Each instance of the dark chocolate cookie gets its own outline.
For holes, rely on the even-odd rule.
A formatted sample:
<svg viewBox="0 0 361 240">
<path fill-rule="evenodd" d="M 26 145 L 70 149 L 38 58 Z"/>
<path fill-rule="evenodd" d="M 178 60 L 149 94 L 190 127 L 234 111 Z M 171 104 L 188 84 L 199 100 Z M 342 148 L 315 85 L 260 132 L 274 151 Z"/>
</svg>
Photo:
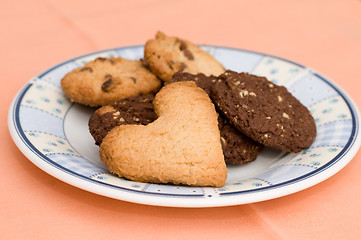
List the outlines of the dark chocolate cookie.
<svg viewBox="0 0 361 240">
<path fill-rule="evenodd" d="M 204 90 L 209 96 L 211 92 L 211 91 L 217 80 L 217 77 L 211 76 L 207 76 L 202 73 L 194 74 L 183 72 L 176 72 L 172 77 L 170 81 L 165 84 L 168 84 L 172 82 L 188 81 L 192 81 L 196 82 L 196 85 Z"/>
<path fill-rule="evenodd" d="M 212 88 L 212 99 L 225 116 L 232 122 L 232 125 L 256 141 L 273 148 L 296 153 L 310 146 L 314 140 L 316 135 L 316 128 L 314 120 L 307 108 L 288 92 L 286 88 L 272 83 L 265 78 L 245 73 L 237 73 L 229 70 L 219 76 L 214 88 Z"/>
<path fill-rule="evenodd" d="M 259 153 L 263 150 L 264 146 L 261 144 L 256 142 L 245 135 L 239 131 L 225 118 L 219 115 L 218 122 L 221 138 L 221 142 L 224 156 L 226 164 L 236 164 L 238 165 L 245 164 L 254 160 L 255 160 Z"/>
<path fill-rule="evenodd" d="M 221 137 L 221 141 L 225 162 L 229 164 L 244 164 L 252 161 L 256 159 L 257 155 L 261 152 L 264 147 L 262 144 L 256 142 L 245 135 L 234 127 L 222 114 L 218 113 L 218 124 L 220 132 Z M 211 76 L 206 76 L 201 73 L 197 74 L 193 74 L 182 72 L 178 72 L 173 75 L 172 79 L 166 84 L 171 83 L 175 81 L 192 81 L 196 82 L 196 85 L 204 90 L 209 96 L 217 80 L 217 77 Z M 219 112 L 217 108 L 215 109 Z"/>
<path fill-rule="evenodd" d="M 124 124 L 139 124 L 146 125 L 154 121 L 157 117 L 153 109 L 152 103 L 154 99 L 154 96 L 149 94 L 150 95 L 139 95 L 121 100 L 119 100 L 109 105 L 104 106 L 96 110 L 89 120 L 88 124 L 90 132 L 94 139 L 96 144 L 99 145 L 110 130 L 117 126 Z"/>
</svg>

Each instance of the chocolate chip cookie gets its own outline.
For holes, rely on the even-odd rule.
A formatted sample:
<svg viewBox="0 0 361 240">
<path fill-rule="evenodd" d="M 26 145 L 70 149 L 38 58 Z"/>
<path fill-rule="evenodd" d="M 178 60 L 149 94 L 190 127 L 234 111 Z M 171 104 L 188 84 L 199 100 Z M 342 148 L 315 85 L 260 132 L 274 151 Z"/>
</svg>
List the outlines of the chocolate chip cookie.
<svg viewBox="0 0 361 240">
<path fill-rule="evenodd" d="M 150 70 L 154 73 L 161 79 L 166 82 L 170 80 L 174 73 L 179 71 L 193 73 L 193 74 L 202 73 L 206 75 L 218 75 L 224 72 L 224 67 L 212 56 L 196 45 L 186 40 L 183 40 L 177 37 L 170 37 L 161 32 L 157 32 L 155 39 L 148 40 L 145 45 L 144 54 L 144 59 L 149 66 Z"/>
<path fill-rule="evenodd" d="M 143 93 L 144 94 L 158 91 L 161 86 L 161 81 L 138 60 L 128 60 L 120 57 L 102 58 L 101 57 L 87 63 L 83 66 L 76 69 L 65 75 L 61 81 L 61 85 L 66 95 L 74 102 L 91 106 L 103 106 L 111 103 L 117 100 L 123 99 Z"/>
<path fill-rule="evenodd" d="M 314 120 L 308 109 L 287 91 L 285 87 L 276 85 L 269 81 L 264 77 L 260 77 L 246 73 L 239 73 L 228 70 L 219 77 L 214 88 L 212 88 L 212 98 L 216 105 L 235 127 L 254 140 L 268 146 L 289 152 L 297 153 L 311 145 L 315 138 L 316 134 L 316 128 Z"/>
</svg>

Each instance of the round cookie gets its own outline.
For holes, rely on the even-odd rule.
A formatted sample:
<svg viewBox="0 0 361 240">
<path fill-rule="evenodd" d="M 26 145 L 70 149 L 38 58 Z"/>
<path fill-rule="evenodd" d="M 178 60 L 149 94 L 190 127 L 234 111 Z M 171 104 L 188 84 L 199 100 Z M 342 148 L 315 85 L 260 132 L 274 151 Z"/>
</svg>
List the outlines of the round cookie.
<svg viewBox="0 0 361 240">
<path fill-rule="evenodd" d="M 89 120 L 88 124 L 90 133 L 95 140 L 95 144 L 99 145 L 110 130 L 117 126 L 124 124 L 139 124 L 146 125 L 154 121 L 157 117 L 154 111 L 152 103 L 154 99 L 154 95 L 148 94 L 146 95 L 139 95 L 121 100 L 119 100 L 109 105 L 104 106 L 96 110 Z"/>
<path fill-rule="evenodd" d="M 263 145 L 251 139 L 239 131 L 225 118 L 219 115 L 218 120 L 218 124 L 220 132 L 221 138 L 221 142 L 224 156 L 226 164 L 240 165 L 248 163 L 255 160 L 264 147 Z"/>
<path fill-rule="evenodd" d="M 161 81 L 138 60 L 127 60 L 120 57 L 112 58 L 98 58 L 85 64 L 84 66 L 76 69 L 65 75 L 61 81 L 61 85 L 66 95 L 74 102 L 91 106 L 103 106 L 111 103 L 117 100 L 122 99 L 140 94 L 155 92 L 161 87 Z"/>
<path fill-rule="evenodd" d="M 224 67 L 212 56 L 196 45 L 186 40 L 183 40 L 176 37 L 170 37 L 161 32 L 157 32 L 155 39 L 148 40 L 145 45 L 144 54 L 144 58 L 152 72 L 156 74 L 161 79 L 166 82 L 170 80 L 174 73 L 181 71 L 195 74 L 198 73 L 203 73 L 208 76 L 211 75 L 218 75 L 224 72 Z"/>
<path fill-rule="evenodd" d="M 220 76 L 215 86 L 212 90 L 212 99 L 225 116 L 230 120 L 235 127 L 256 141 L 273 148 L 296 153 L 310 146 L 314 140 L 316 135 L 316 128 L 314 120 L 308 109 L 289 93 L 285 87 L 276 85 L 269 81 L 264 77 L 260 77 L 244 73 L 237 73 L 229 70 Z"/>
<path fill-rule="evenodd" d="M 251 139 L 235 128 L 223 115 L 218 113 L 218 124 L 220 132 L 221 138 L 221 142 L 224 156 L 226 164 L 236 164 L 241 165 L 255 160 L 259 153 L 263 150 L 264 146 L 261 144 Z M 208 77 L 201 73 L 197 74 L 193 74 L 181 72 L 176 72 L 173 76 L 170 82 L 165 83 L 167 84 L 178 81 L 194 81 L 198 87 L 202 88 L 209 96 L 217 80 L 217 77 L 211 76 Z M 220 111 L 216 108 L 217 112 Z"/>
<path fill-rule="evenodd" d="M 213 76 L 207 76 L 202 73 L 194 74 L 189 73 L 185 72 L 176 72 L 172 77 L 169 82 L 165 83 L 168 84 L 173 82 L 190 81 L 194 81 L 198 87 L 202 88 L 209 96 L 211 93 L 212 89 L 215 84 L 217 80 L 217 77 Z"/>
</svg>

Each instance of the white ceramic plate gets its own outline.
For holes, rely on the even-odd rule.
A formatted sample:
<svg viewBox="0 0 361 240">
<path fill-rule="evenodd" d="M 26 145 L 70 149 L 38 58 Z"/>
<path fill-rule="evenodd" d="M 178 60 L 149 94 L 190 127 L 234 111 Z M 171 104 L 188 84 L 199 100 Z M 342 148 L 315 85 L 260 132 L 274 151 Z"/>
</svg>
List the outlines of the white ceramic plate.
<svg viewBox="0 0 361 240">
<path fill-rule="evenodd" d="M 51 175 L 67 183 L 94 193 L 126 201 L 150 205 L 180 207 L 204 207 L 225 206 L 257 202 L 287 195 L 310 187 L 332 176 L 344 167 L 355 155 L 360 145 L 359 124 L 360 115 L 354 103 L 346 93 L 334 83 L 311 69 L 285 59 L 249 51 L 213 46 L 200 46 L 215 57 L 228 69 L 240 72 L 248 72 L 265 77 L 279 85 L 283 85 L 310 110 L 315 119 L 317 127 L 317 136 L 310 148 L 297 154 L 291 154 L 267 148 L 263 151 L 255 161 L 243 166 L 228 166 L 229 172 L 226 184 L 223 188 L 177 186 L 134 182 L 111 175 L 99 158 L 98 149 L 88 131 L 88 120 L 94 109 L 71 103 L 62 92 L 60 80 L 66 73 L 97 57 L 120 56 L 129 59 L 139 59 L 143 57 L 143 46 L 132 46 L 97 52 L 75 58 L 57 65 L 34 77 L 19 91 L 10 108 L 8 122 L 10 131 L 14 141 L 27 158 L 40 168 Z"/>
</svg>

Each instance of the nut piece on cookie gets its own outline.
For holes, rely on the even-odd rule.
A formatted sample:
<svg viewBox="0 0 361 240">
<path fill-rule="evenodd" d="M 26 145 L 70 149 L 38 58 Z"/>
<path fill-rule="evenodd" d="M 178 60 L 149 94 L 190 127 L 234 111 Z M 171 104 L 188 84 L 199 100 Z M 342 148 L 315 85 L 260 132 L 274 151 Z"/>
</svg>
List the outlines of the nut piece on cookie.
<svg viewBox="0 0 361 240">
<path fill-rule="evenodd" d="M 65 75 L 61 81 L 61 85 L 66 95 L 74 102 L 91 106 L 103 106 L 111 103 L 117 100 L 133 96 L 142 93 L 144 94 L 158 91 L 161 86 L 161 81 L 138 60 L 128 60 L 120 57 L 102 58 L 101 57 L 87 63 L 82 67 L 76 69 Z"/>
<path fill-rule="evenodd" d="M 146 125 L 154 121 L 157 117 L 153 109 L 153 104 L 154 96 L 150 94 L 145 95 L 139 95 L 121 100 L 119 100 L 109 105 L 104 106 L 96 110 L 89 120 L 88 124 L 90 133 L 94 139 L 96 145 L 100 145 L 103 139 L 110 130 L 117 126 L 124 124 L 139 124 Z"/>
<path fill-rule="evenodd" d="M 155 39 L 148 40 L 145 45 L 144 54 L 144 58 L 152 72 L 156 74 L 161 79 L 166 82 L 170 80 L 174 73 L 180 71 L 196 74 L 197 73 L 203 73 L 206 75 L 215 75 L 217 76 L 225 71 L 224 67 L 212 56 L 196 45 L 186 40 L 175 37 L 166 36 L 163 32 L 158 32 L 155 37 Z"/>
<path fill-rule="evenodd" d="M 227 170 L 222 151 L 215 107 L 206 93 L 193 82 L 177 82 L 164 86 L 157 94 L 153 103 L 158 119 L 147 125 L 122 125 L 114 128 L 104 138 L 100 146 L 100 156 L 111 172 L 134 181 L 158 183 L 169 183 L 196 186 L 222 187 L 227 177 Z"/>
<path fill-rule="evenodd" d="M 308 109 L 293 96 L 289 93 L 285 87 L 277 85 L 269 81 L 264 77 L 260 77 L 246 73 L 237 73 L 229 70 L 220 76 L 215 86 L 212 91 L 212 99 L 218 108 L 228 119 L 232 124 L 249 137 L 267 146 L 286 151 L 296 153 L 310 146 L 316 137 L 316 127 L 314 119 Z"/>
</svg>

